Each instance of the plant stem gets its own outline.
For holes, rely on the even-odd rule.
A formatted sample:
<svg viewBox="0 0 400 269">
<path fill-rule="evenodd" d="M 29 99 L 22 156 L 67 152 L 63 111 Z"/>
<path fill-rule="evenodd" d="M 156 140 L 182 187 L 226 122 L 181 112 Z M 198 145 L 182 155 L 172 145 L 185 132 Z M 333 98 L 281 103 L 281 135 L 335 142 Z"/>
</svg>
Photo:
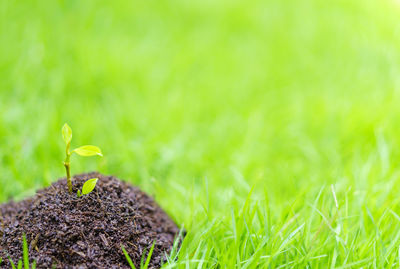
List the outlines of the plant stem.
<svg viewBox="0 0 400 269">
<path fill-rule="evenodd" d="M 70 163 L 64 162 L 64 165 L 66 170 L 67 178 L 67 182 L 68 188 L 70 195 L 72 192 L 72 183 L 70 173 Z"/>
<path fill-rule="evenodd" d="M 69 193 L 72 194 L 72 183 L 70 173 L 70 158 L 71 152 L 70 154 L 69 150 L 70 145 L 69 142 L 66 148 L 66 158 L 64 162 L 64 166 L 66 170 L 67 178 L 67 182 Z"/>
</svg>

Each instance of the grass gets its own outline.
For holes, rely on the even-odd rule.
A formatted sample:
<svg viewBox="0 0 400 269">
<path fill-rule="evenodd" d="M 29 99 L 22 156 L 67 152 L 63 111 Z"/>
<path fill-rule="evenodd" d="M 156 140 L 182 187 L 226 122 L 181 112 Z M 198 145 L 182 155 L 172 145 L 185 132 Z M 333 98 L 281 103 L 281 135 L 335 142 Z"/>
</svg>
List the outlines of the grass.
<svg viewBox="0 0 400 269">
<path fill-rule="evenodd" d="M 152 255 L 154 249 L 155 243 L 153 243 L 150 249 L 147 254 L 143 252 L 143 255 L 141 259 L 140 266 L 141 269 L 147 269 L 149 265 Z M 121 245 L 121 249 L 131 269 L 136 269 L 136 268 L 133 262 L 125 248 Z M 174 250 L 177 250 L 176 245 L 174 245 Z M 146 254 L 147 256 L 146 260 L 144 260 L 145 256 L 144 256 Z M 178 242 L 180 241 L 175 241 Z"/>
<path fill-rule="evenodd" d="M 96 160 L 73 159 L 72 174 L 92 170 L 115 175 L 136 184 L 152 195 L 188 233 L 179 252 L 164 267 L 207 268 L 309 268 L 400 267 L 400 243 L 400 67 L 399 2 L 392 0 L 336 0 L 328 2 L 316 0 L 186 1 L 123 1 L 99 3 L 95 1 L 24 1 L 4 0 L 0 5 L 0 166 L 1 181 L 0 200 L 21 199 L 63 176 L 63 143 L 59 134 L 63 123 L 67 121 L 74 130 L 74 144 L 99 144 L 106 157 Z"/>
<path fill-rule="evenodd" d="M 8 258 L 12 269 L 23 269 L 21 268 L 28 269 L 36 269 L 36 261 L 33 261 L 32 265 L 30 268 L 29 259 L 29 254 L 28 245 L 25 234 L 23 236 L 22 248 L 23 247 L 23 260 L 19 259 L 16 267 L 15 263 L 9 256 Z M 0 265 L 2 261 L 0 258 Z"/>
</svg>

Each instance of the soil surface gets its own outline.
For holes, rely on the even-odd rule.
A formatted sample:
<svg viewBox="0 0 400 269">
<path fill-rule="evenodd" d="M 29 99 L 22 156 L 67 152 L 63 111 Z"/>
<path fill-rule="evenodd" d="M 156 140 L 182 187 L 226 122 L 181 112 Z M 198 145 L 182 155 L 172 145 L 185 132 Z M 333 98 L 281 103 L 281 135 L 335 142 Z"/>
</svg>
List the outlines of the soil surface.
<svg viewBox="0 0 400 269">
<path fill-rule="evenodd" d="M 121 249 L 122 244 L 125 248 L 138 269 L 142 255 L 146 257 L 153 243 L 155 244 L 149 268 L 159 268 L 172 248 L 174 240 L 179 232 L 178 227 L 150 197 L 136 188 L 111 176 L 105 176 L 98 173 L 76 175 L 73 180 L 74 190 L 75 195 L 69 195 L 66 179 L 61 179 L 47 188 L 38 191 L 34 197 L 18 202 L 11 202 L 0 205 L 0 257 L 4 259 L 1 268 L 11 268 L 8 262 L 7 254 L 16 262 L 22 258 L 22 234 L 26 234 L 29 247 L 30 261 L 36 260 L 38 268 L 130 268 Z M 99 178 L 95 190 L 87 195 L 77 198 L 76 193 L 82 186 L 85 181 L 95 177 Z"/>
</svg>

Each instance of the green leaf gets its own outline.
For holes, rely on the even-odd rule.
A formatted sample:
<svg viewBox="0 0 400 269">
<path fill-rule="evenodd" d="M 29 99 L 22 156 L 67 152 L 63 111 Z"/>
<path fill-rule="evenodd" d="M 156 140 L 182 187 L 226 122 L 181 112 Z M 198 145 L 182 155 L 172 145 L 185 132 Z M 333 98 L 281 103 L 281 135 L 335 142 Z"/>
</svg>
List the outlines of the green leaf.
<svg viewBox="0 0 400 269">
<path fill-rule="evenodd" d="M 79 189 L 77 192 L 77 196 L 78 198 L 82 196 L 82 195 Z"/>
<path fill-rule="evenodd" d="M 88 194 L 93 191 L 97 183 L 98 179 L 99 178 L 93 178 L 88 180 L 87 180 L 84 184 L 82 188 L 82 195 L 84 195 Z"/>
<path fill-rule="evenodd" d="M 73 152 L 77 153 L 78 155 L 85 156 L 92 156 L 96 155 L 103 156 L 101 151 L 100 148 L 97 147 L 92 145 L 84 145 L 86 146 L 82 146 L 73 150 Z"/>
<path fill-rule="evenodd" d="M 132 269 L 136 269 L 135 265 L 134 264 L 129 255 L 123 246 L 122 244 L 121 247 L 121 248 L 123 252 L 125 257 L 131 268 Z"/>
<path fill-rule="evenodd" d="M 71 142 L 72 138 L 72 131 L 68 124 L 66 123 L 65 123 L 62 128 L 62 134 L 64 142 L 68 145 Z"/>
</svg>

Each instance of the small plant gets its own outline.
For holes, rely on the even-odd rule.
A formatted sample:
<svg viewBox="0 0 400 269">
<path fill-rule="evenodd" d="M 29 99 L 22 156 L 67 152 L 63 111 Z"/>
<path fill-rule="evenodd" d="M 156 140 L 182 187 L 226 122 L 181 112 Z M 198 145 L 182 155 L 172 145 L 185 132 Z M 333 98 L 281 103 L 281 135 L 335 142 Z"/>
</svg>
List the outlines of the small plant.
<svg viewBox="0 0 400 269">
<path fill-rule="evenodd" d="M 128 253 L 122 245 L 121 244 L 121 248 L 127 261 L 131 268 L 132 269 L 136 269 L 136 268 L 133 262 Z"/>
<path fill-rule="evenodd" d="M 22 265 L 24 265 L 24 269 L 36 269 L 36 261 L 33 262 L 31 267 L 30 268 L 29 261 L 29 257 L 28 246 L 25 233 L 24 235 L 23 233 L 23 261 L 20 259 L 17 264 L 17 266 L 15 266 L 15 265 L 11 258 L 9 256 L 8 258 L 11 265 L 12 269 L 22 269 Z M 1 257 L 0 259 L 0 265 L 1 263 Z"/>
<path fill-rule="evenodd" d="M 97 183 L 98 179 L 99 178 L 93 178 L 88 180 L 83 184 L 82 191 L 78 190 L 77 193 L 77 197 L 82 197 L 80 196 L 88 194 L 93 191 Z"/>
<path fill-rule="evenodd" d="M 141 259 L 140 268 L 143 269 L 148 269 L 149 265 L 152 255 L 155 246 L 155 242 L 154 241 L 150 249 L 145 262 L 144 261 L 144 257 L 145 253 L 143 253 L 143 255 Z M 121 245 L 122 252 L 123 252 L 126 259 L 131 268 L 132 269 L 136 269 L 136 268 L 132 260 L 123 245 Z"/>
<path fill-rule="evenodd" d="M 92 145 L 88 145 L 82 146 L 71 151 L 70 150 L 70 146 L 72 138 L 72 131 L 70 127 L 69 127 L 67 123 L 66 122 L 62 128 L 62 133 L 63 139 L 66 145 L 66 157 L 64 162 L 64 166 L 66 170 L 67 180 L 68 187 L 69 193 L 72 193 L 72 183 L 70 173 L 70 158 L 72 154 L 74 152 L 81 156 L 93 156 L 97 155 L 102 157 L 103 156 L 101 150 L 97 147 Z"/>
</svg>

